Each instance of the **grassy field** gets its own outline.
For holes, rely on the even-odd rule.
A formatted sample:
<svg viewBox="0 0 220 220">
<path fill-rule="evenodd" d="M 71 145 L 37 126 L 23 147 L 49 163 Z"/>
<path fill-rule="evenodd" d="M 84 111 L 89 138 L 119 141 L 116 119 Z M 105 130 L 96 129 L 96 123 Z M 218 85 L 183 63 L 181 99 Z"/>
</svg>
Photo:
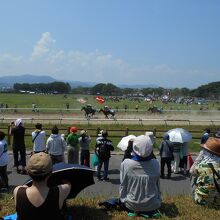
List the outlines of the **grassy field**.
<svg viewBox="0 0 220 220">
<path fill-rule="evenodd" d="M 98 108 L 105 106 L 103 105 L 108 105 L 115 109 L 119 109 L 124 110 L 124 106 L 127 105 L 129 110 L 135 111 L 135 106 L 139 104 L 139 110 L 147 110 L 150 106 L 154 105 L 161 108 L 161 107 L 165 110 L 199 110 L 201 107 L 201 105 L 195 104 L 190 105 L 175 103 L 169 103 L 165 104 L 160 101 L 156 101 L 151 104 L 145 101 L 137 102 L 139 101 L 131 101 L 127 99 L 122 100 L 118 102 L 114 102 L 108 99 L 104 104 L 100 104 L 95 100 L 95 96 L 89 95 L 77 95 L 69 94 L 64 99 L 64 95 L 57 94 L 59 95 L 48 94 L 46 95 L 40 94 L 18 94 L 0 93 L 0 103 L 7 104 L 9 108 L 14 108 L 15 106 L 18 108 L 32 108 L 32 103 L 36 104 L 38 108 L 49 108 L 66 109 L 66 103 L 70 103 L 69 104 L 70 109 L 80 109 L 83 105 L 76 99 L 83 98 L 88 101 L 86 103 L 92 104 L 95 108 L 100 109 Z M 220 104 L 215 102 L 209 102 L 208 105 L 204 105 L 210 110 L 219 110 Z"/>
<path fill-rule="evenodd" d="M 211 209 L 194 204 L 190 196 L 181 195 L 172 197 L 167 195 L 168 196 L 164 196 L 162 205 L 160 209 L 162 216 L 161 220 L 173 219 L 178 220 L 216 220 L 220 219 L 220 210 Z M 128 217 L 126 212 L 118 210 L 107 210 L 104 208 L 99 206 L 98 203 L 103 201 L 108 198 L 101 197 L 93 198 L 85 198 L 77 197 L 68 201 L 68 211 L 73 217 L 73 219 L 82 220 L 104 220 L 109 219 L 118 220 L 131 219 L 133 218 Z M 0 202 L 0 216 L 4 216 L 15 212 L 14 202 L 11 198 L 11 194 L 1 195 Z M 136 219 L 144 219 L 140 217 L 136 217 L 132 219 Z"/>
<path fill-rule="evenodd" d="M 4 116 L 7 112 L 11 112 L 11 116 L 16 117 L 22 117 L 21 115 L 26 112 L 31 113 L 32 103 L 35 103 L 40 110 L 40 112 L 44 112 L 49 117 L 52 112 L 56 114 L 62 112 L 66 111 L 66 103 L 69 103 L 70 107 L 69 117 L 73 115 L 73 111 L 77 110 L 80 117 L 84 117 L 82 112 L 80 110 L 83 105 L 76 99 L 83 98 L 89 103 L 98 109 L 106 105 L 108 105 L 114 108 L 118 107 L 120 109 L 116 116 L 120 117 L 125 114 L 124 105 L 128 105 L 128 111 L 125 116 L 125 120 L 129 114 L 136 118 L 148 116 L 150 118 L 158 116 L 154 115 L 142 113 L 152 105 L 148 102 L 144 101 L 139 102 L 137 101 L 130 101 L 126 99 L 119 102 L 108 101 L 101 105 L 95 100 L 95 96 L 75 95 L 70 94 L 65 97 L 62 95 L 54 95 L 50 94 L 46 95 L 40 94 L 18 94 L 0 93 L 0 103 L 7 104 L 9 109 L 3 109 L 2 116 Z M 61 133 L 67 134 L 67 128 L 70 126 L 76 126 L 80 129 L 87 129 L 92 137 L 91 151 L 93 149 L 95 142 L 95 138 L 97 134 L 97 128 L 109 130 L 109 135 L 115 147 L 122 137 L 126 135 L 126 129 L 129 130 L 128 134 L 140 135 L 149 130 L 157 130 L 156 134 L 157 138 L 155 148 L 158 147 L 162 139 L 164 132 L 175 127 L 183 127 L 192 132 L 193 136 L 193 140 L 189 144 L 189 148 L 191 152 L 198 152 L 200 149 L 199 141 L 204 129 L 208 125 L 182 125 L 178 124 L 174 125 L 166 125 L 140 124 L 140 122 L 135 124 L 122 124 L 118 123 L 106 124 L 103 122 L 95 124 L 84 124 L 76 122 L 71 122 L 68 124 L 60 124 L 57 122 Z M 189 108 L 198 112 L 192 114 L 201 115 L 201 118 L 205 117 L 201 114 L 205 114 L 208 119 L 209 113 L 200 112 L 199 109 L 202 106 L 195 104 L 191 105 L 172 103 L 164 104 L 158 101 L 151 104 L 169 110 L 171 109 L 176 110 L 188 110 Z M 34 124 L 28 123 L 25 122 L 26 132 L 26 143 L 27 149 L 32 149 L 31 133 L 34 129 Z M 215 118 L 218 118 L 219 114 L 217 110 L 219 108 L 219 104 L 213 102 L 208 105 L 209 110 L 213 110 L 217 111 Z M 43 122 L 47 136 L 49 136 L 52 125 L 49 121 L 44 123 Z M 8 125 L 0 122 L 0 129 L 7 133 Z M 166 118 L 171 119 L 177 114 L 170 111 L 170 113 L 164 113 Z M 214 131 L 220 129 L 214 125 L 210 125 L 211 130 Z M 180 112 L 178 116 L 179 119 L 184 119 L 185 116 Z M 135 107 L 138 103 L 139 107 L 139 112 L 136 112 Z M 18 112 L 14 113 L 14 107 L 16 106 Z M 191 114 L 189 111 L 186 115 Z M 38 116 L 36 113 L 36 119 Z M 97 117 L 103 117 L 102 115 Z"/>
</svg>

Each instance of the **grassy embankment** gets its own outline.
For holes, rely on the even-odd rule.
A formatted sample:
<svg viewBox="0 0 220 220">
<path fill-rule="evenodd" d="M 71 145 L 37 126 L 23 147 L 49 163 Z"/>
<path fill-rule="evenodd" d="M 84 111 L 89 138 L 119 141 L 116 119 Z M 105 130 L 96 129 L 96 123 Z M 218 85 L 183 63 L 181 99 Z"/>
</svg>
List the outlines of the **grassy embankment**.
<svg viewBox="0 0 220 220">
<path fill-rule="evenodd" d="M 175 197 L 165 196 L 163 199 L 163 203 L 160 209 L 162 216 L 161 220 L 173 219 L 178 220 L 216 220 L 220 219 L 220 210 L 211 209 L 200 206 L 193 203 L 190 196 L 185 196 L 181 195 L 179 196 L 173 196 Z M 73 219 L 82 220 L 80 219 L 96 220 L 100 220 L 113 219 L 118 220 L 131 219 L 133 218 L 128 217 L 126 212 L 117 210 L 108 211 L 102 207 L 99 206 L 98 203 L 105 200 L 107 198 L 100 198 L 102 197 L 94 198 L 77 198 L 68 201 L 68 211 L 73 215 Z M 11 194 L 3 196 L 0 200 L 0 216 L 4 216 L 15 212 L 14 202 L 11 198 Z M 144 218 L 139 217 L 138 217 L 132 219 L 142 219 Z"/>
</svg>

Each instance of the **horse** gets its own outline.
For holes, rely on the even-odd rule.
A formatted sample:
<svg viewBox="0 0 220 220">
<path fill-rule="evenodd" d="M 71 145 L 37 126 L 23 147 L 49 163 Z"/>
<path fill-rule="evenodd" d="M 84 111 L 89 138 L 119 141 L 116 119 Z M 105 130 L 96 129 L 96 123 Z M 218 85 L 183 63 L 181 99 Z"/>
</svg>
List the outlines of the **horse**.
<svg viewBox="0 0 220 220">
<path fill-rule="evenodd" d="M 160 108 L 153 106 L 155 107 L 148 107 L 150 108 L 146 111 L 148 111 L 152 113 L 161 113 L 159 114 L 163 113 L 162 108 Z"/>
<path fill-rule="evenodd" d="M 108 119 L 115 116 L 115 110 L 108 108 L 110 109 L 104 109 L 106 108 L 102 109 L 102 107 L 99 111 L 99 113 L 102 112 L 105 116 L 105 118 L 109 118 Z"/>
<path fill-rule="evenodd" d="M 96 111 L 97 110 L 91 107 L 85 106 L 87 107 L 83 106 L 85 107 L 82 107 L 81 111 L 85 111 L 85 117 L 87 118 L 91 118 L 95 113 Z"/>
</svg>

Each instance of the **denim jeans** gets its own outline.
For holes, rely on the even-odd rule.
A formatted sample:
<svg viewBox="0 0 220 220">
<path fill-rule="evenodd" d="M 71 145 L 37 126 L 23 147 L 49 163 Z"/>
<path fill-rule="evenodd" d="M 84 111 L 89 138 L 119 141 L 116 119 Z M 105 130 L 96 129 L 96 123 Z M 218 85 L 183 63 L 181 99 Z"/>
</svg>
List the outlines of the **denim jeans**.
<svg viewBox="0 0 220 220">
<path fill-rule="evenodd" d="M 101 177 L 101 169 L 104 162 L 104 178 L 105 180 L 108 176 L 108 171 L 109 163 L 109 159 L 102 161 L 104 160 L 99 159 L 98 163 L 97 174 L 98 179 L 102 178 Z"/>
</svg>

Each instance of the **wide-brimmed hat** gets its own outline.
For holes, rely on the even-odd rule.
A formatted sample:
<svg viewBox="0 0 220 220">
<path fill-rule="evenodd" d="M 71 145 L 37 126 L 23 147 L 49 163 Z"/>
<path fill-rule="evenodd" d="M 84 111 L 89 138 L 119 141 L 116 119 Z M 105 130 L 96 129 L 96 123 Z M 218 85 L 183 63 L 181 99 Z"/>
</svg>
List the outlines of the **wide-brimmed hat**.
<svg viewBox="0 0 220 220">
<path fill-rule="evenodd" d="M 134 153 L 141 157 L 147 157 L 152 153 L 153 149 L 153 145 L 152 141 L 150 137 L 145 135 L 141 135 L 134 138 L 133 145 L 133 149 Z"/>
<path fill-rule="evenodd" d="M 32 175 L 33 176 L 43 176 L 51 172 L 52 172 L 53 165 L 52 162 L 50 155 L 43 152 L 41 152 L 39 153 L 33 154 L 29 160 L 27 166 L 27 170 L 28 174 Z"/>
<path fill-rule="evenodd" d="M 200 145 L 205 149 L 214 154 L 218 156 L 220 156 L 220 139 L 218 138 L 213 137 L 209 137 L 205 144 Z"/>
</svg>

